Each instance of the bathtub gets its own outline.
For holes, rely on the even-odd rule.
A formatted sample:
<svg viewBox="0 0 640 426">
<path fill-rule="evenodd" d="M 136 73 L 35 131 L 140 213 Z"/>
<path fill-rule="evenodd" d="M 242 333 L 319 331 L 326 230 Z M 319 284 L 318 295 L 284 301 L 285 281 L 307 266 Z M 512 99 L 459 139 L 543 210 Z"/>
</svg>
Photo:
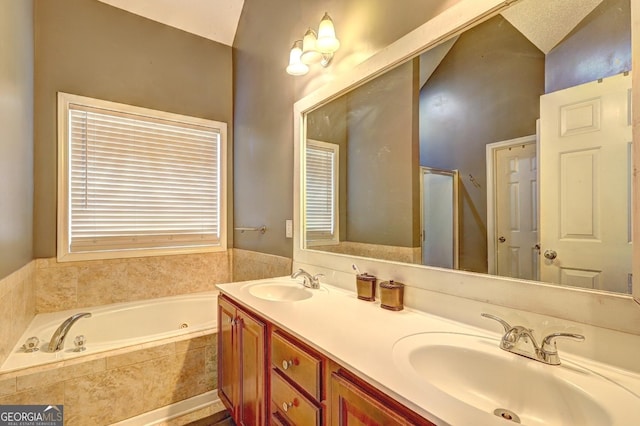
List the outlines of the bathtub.
<svg viewBox="0 0 640 426">
<path fill-rule="evenodd" d="M 0 374 L 27 368 L 85 357 L 104 352 L 114 353 L 123 348 L 136 348 L 149 347 L 166 341 L 186 339 L 217 332 L 217 299 L 218 291 L 207 292 L 132 302 L 128 302 L 87 308 L 82 308 L 36 315 L 13 349 L 10 355 L 0 368 Z M 92 317 L 79 319 L 71 328 L 67 335 L 63 349 L 57 352 L 48 352 L 48 344 L 54 332 L 64 320 L 72 315 L 81 312 L 90 312 Z M 26 340 L 34 335 L 40 340 L 38 351 L 29 353 L 25 352 L 22 346 Z M 86 339 L 86 350 L 79 352 L 75 351 L 74 340 L 77 335 L 84 335 Z"/>
</svg>

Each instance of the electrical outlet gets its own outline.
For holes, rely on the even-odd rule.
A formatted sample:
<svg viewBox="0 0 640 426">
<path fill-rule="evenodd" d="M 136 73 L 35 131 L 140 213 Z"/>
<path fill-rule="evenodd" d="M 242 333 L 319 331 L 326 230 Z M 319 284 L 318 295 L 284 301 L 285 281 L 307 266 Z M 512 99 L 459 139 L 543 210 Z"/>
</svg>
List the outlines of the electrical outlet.
<svg viewBox="0 0 640 426">
<path fill-rule="evenodd" d="M 291 220 L 286 220 L 285 228 L 286 230 L 286 238 L 293 238 L 293 221 Z"/>
</svg>

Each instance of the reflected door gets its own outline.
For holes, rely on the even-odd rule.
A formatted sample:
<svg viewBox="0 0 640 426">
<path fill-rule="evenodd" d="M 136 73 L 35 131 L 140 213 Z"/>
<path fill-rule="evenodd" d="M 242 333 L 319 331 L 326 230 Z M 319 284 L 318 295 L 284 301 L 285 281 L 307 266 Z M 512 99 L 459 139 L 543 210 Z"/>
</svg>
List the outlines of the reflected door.
<svg viewBox="0 0 640 426">
<path fill-rule="evenodd" d="M 540 141 L 540 173 L 541 272 L 541 280 L 559 284 L 627 293 L 631 267 L 631 213 L 630 209 L 631 131 L 630 105 L 631 76 L 618 75 L 598 82 L 593 82 L 541 96 Z"/>
<path fill-rule="evenodd" d="M 537 165 L 536 146 L 534 142 L 530 143 L 503 147 L 495 151 L 496 185 L 496 227 L 497 241 L 495 245 L 496 249 L 497 271 L 498 275 L 516 278 L 538 280 L 538 273 L 539 251 L 537 246 L 538 240 L 537 199 Z"/>
<path fill-rule="evenodd" d="M 458 265 L 458 171 L 443 170 L 427 167 L 421 167 L 421 208 L 422 238 L 422 264 L 432 266 L 457 269 Z"/>
</svg>

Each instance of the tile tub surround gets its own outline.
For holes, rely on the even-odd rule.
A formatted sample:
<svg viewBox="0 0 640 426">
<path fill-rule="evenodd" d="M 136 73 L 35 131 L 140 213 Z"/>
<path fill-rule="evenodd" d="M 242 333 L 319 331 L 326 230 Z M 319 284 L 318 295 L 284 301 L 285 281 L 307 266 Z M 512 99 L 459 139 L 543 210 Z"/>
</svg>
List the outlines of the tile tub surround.
<svg viewBox="0 0 640 426">
<path fill-rule="evenodd" d="M 239 249 L 232 249 L 232 280 L 235 282 L 277 277 L 292 274 L 292 259 L 290 258 Z"/>
<path fill-rule="evenodd" d="M 11 351 L 15 343 L 25 330 L 34 317 L 36 312 L 35 303 L 35 278 L 36 272 L 35 262 L 32 261 L 15 272 L 0 280 L 0 365 L 4 362 Z M 2 394 L 4 388 L 1 380 L 0 383 L 0 394 Z"/>
<path fill-rule="evenodd" d="M 316 248 L 311 247 L 310 249 L 317 249 L 323 251 L 350 255 L 364 257 L 407 263 L 421 264 L 421 247 L 404 247 L 362 243 L 357 242 L 343 241 L 336 245 L 329 245 Z"/>
<path fill-rule="evenodd" d="M 110 424 L 213 390 L 217 388 L 217 341 L 215 332 L 207 335 L 178 340 L 157 342 L 104 353 L 80 359 L 0 375 L 0 404 L 64 404 L 65 425 Z"/>
<path fill-rule="evenodd" d="M 221 252 L 133 258 L 70 262 L 59 262 L 54 258 L 36 259 L 36 311 L 40 313 L 117 303 L 214 290 L 217 283 L 231 282 L 231 251 Z"/>
</svg>

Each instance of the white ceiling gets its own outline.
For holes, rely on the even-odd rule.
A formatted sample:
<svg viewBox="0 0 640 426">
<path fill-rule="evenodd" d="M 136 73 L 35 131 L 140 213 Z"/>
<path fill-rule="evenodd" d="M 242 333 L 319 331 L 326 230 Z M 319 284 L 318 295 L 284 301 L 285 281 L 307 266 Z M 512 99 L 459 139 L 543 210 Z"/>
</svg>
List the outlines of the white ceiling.
<svg viewBox="0 0 640 426">
<path fill-rule="evenodd" d="M 503 16 L 546 55 L 561 41 L 591 12 L 603 1 L 601 0 L 536 0 L 519 2 L 502 12 Z"/>
<path fill-rule="evenodd" d="M 229 46 L 233 43 L 244 0 L 115 0 L 98 0 L 105 3 L 144 17 Z"/>
<path fill-rule="evenodd" d="M 108 4 L 161 23 L 231 46 L 234 39 L 244 0 L 98 0 Z M 601 0 L 536 0 L 519 2 L 502 13 L 502 15 L 544 53 L 548 53 L 558 43 L 587 15 L 603 1 Z"/>
</svg>

